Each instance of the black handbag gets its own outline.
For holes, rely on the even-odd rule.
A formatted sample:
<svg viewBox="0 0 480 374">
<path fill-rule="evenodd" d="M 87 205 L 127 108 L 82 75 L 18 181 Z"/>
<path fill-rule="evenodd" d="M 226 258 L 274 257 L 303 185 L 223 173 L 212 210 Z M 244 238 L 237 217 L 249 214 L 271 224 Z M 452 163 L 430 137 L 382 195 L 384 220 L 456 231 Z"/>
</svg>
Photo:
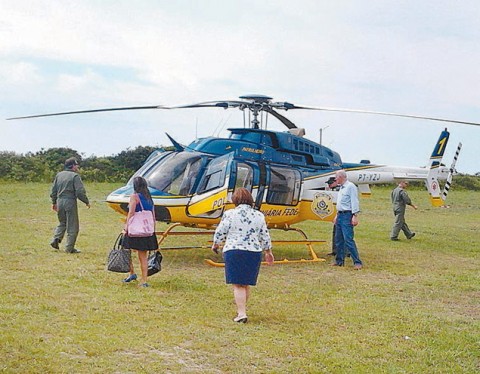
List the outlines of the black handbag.
<svg viewBox="0 0 480 374">
<path fill-rule="evenodd" d="M 148 276 L 154 275 L 155 274 L 161 271 L 161 263 L 163 259 L 163 257 L 161 253 L 157 250 L 152 253 L 151 252 L 148 258 Z"/>
<path fill-rule="evenodd" d="M 123 273 L 127 273 L 130 271 L 131 253 L 130 249 L 124 249 L 123 244 L 124 237 L 121 233 L 117 238 L 114 244 L 113 248 L 108 255 L 107 262 L 107 270 L 109 271 Z"/>
</svg>

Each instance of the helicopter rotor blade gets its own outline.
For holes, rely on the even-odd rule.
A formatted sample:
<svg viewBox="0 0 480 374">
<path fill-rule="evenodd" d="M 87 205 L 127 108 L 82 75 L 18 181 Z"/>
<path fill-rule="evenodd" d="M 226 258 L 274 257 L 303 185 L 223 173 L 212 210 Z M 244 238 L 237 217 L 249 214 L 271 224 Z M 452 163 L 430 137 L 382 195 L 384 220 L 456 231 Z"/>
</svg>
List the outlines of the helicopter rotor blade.
<svg viewBox="0 0 480 374">
<path fill-rule="evenodd" d="M 397 113 L 383 112 L 364 110 L 350 109 L 339 108 L 317 107 L 300 106 L 292 105 L 285 109 L 304 109 L 308 110 L 329 111 L 339 112 L 354 113 L 372 114 L 379 115 L 400 117 L 407 118 L 412 118 L 443 122 L 480 126 L 480 123 L 439 118 L 433 117 L 414 115 L 401 114 Z"/>
<path fill-rule="evenodd" d="M 167 109 L 166 107 L 160 106 L 142 106 L 130 107 L 108 108 L 100 109 L 84 110 L 78 111 L 62 112 L 46 114 L 35 115 L 16 117 L 7 118 L 7 120 L 12 120 L 25 119 L 43 117 L 57 116 L 74 114 L 93 113 L 100 112 L 119 111 L 134 110 L 157 109 Z"/>
<path fill-rule="evenodd" d="M 215 107 L 227 109 L 228 108 L 235 108 L 265 111 L 271 114 L 281 121 L 286 126 L 291 129 L 296 127 L 292 122 L 274 110 L 275 109 L 287 110 L 297 109 L 338 112 L 368 114 L 419 119 L 444 122 L 480 126 L 480 123 L 475 122 L 463 121 L 442 118 L 385 112 L 355 109 L 336 108 L 324 107 L 316 107 L 297 105 L 287 102 L 270 102 L 270 97 L 266 97 L 261 96 L 259 101 L 257 96 L 245 96 L 240 98 L 248 100 L 236 100 L 210 101 L 184 105 L 174 106 L 166 106 L 158 105 L 110 108 L 63 112 L 25 116 L 7 118 L 7 120 L 14 120 L 65 115 L 76 114 L 134 110 L 159 109 L 177 109 L 200 108 Z"/>
<path fill-rule="evenodd" d="M 264 106 L 263 110 L 277 118 L 277 119 L 285 125 L 288 129 L 293 129 L 298 127 L 292 122 L 288 119 L 272 109 L 273 108 L 265 107 Z"/>
<path fill-rule="evenodd" d="M 228 100 L 226 101 L 211 101 L 191 104 L 175 106 L 164 107 L 162 108 L 169 109 L 180 109 L 197 108 L 216 107 L 225 108 L 223 109 L 239 107 L 246 105 L 247 103 L 243 101 L 232 101 Z"/>
</svg>

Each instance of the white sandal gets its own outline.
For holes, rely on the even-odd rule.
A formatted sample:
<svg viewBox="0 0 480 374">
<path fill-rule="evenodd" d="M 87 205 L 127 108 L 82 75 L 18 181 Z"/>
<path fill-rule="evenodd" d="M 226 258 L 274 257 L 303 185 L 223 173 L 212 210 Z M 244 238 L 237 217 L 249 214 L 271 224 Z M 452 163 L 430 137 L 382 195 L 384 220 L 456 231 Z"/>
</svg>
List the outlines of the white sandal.
<svg viewBox="0 0 480 374">
<path fill-rule="evenodd" d="M 238 316 L 233 319 L 234 322 L 241 323 L 247 323 L 247 321 L 248 319 L 246 315 L 244 316 Z"/>
</svg>

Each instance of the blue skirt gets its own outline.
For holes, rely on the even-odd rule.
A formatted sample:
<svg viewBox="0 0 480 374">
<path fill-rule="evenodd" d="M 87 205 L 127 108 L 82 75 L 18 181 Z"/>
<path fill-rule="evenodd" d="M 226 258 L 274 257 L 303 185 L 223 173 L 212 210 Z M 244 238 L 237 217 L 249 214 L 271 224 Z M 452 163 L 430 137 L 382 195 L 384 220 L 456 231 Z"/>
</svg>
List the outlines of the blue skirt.
<svg viewBox="0 0 480 374">
<path fill-rule="evenodd" d="M 256 252 L 241 250 L 230 250 L 223 253 L 225 264 L 225 276 L 227 284 L 248 285 L 256 285 L 260 267 L 261 264 L 262 252 Z"/>
</svg>

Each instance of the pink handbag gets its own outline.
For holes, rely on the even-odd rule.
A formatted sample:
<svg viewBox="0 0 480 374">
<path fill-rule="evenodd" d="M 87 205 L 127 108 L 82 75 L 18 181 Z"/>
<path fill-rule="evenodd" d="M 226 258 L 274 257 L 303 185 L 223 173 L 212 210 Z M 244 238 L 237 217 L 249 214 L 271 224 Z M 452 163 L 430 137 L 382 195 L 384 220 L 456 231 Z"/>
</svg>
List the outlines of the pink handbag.
<svg viewBox="0 0 480 374">
<path fill-rule="evenodd" d="M 153 235 L 155 231 L 155 222 L 153 212 L 149 210 L 144 210 L 143 206 L 140 199 L 137 194 L 137 196 L 142 210 L 134 213 L 134 215 L 128 220 L 127 227 L 127 235 L 130 237 L 148 237 Z"/>
</svg>

